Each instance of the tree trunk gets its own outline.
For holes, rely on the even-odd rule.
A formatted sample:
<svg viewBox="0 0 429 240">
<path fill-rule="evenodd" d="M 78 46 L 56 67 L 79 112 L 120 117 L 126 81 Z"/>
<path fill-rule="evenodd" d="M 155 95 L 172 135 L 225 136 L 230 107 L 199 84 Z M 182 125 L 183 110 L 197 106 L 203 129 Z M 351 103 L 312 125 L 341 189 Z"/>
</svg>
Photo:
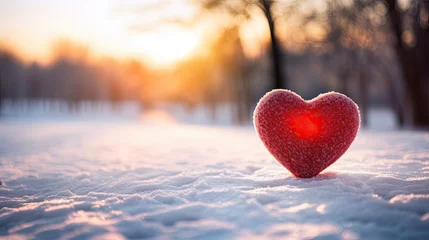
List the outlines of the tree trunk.
<svg viewBox="0 0 429 240">
<path fill-rule="evenodd" d="M 424 1 L 418 1 L 418 10 L 414 18 L 414 31 L 416 43 L 414 47 L 409 47 L 404 44 L 402 40 L 403 28 L 403 23 L 402 16 L 398 7 L 397 0 L 387 0 L 388 12 L 391 27 L 394 33 L 396 42 L 395 49 L 399 64 L 400 64 L 408 95 L 409 96 L 412 109 L 413 125 L 416 127 L 429 128 L 429 70 L 427 66 L 429 50 L 429 46 L 427 43 L 429 40 L 429 27 L 428 29 L 429 20 L 425 19 L 427 23 L 421 22 L 420 11 L 429 11 L 429 3 Z"/>
<path fill-rule="evenodd" d="M 350 58 L 352 58 L 351 54 L 341 47 L 336 47 L 336 54 L 339 59 L 335 59 L 340 63 L 337 68 L 338 72 L 337 74 L 338 76 L 338 91 L 348 96 L 350 96 L 351 95 L 349 89 L 351 73 L 351 69 L 352 70 L 350 66 L 355 64 L 351 64 Z"/>
<path fill-rule="evenodd" d="M 414 122 L 417 126 L 429 128 L 429 16 L 428 18 L 429 10 L 429 1 L 425 0 L 426 1 L 420 0 L 418 3 L 418 11 L 414 19 L 414 28 L 416 43 L 414 51 L 416 60 L 416 65 L 418 78 L 414 81 L 415 83 L 416 99 L 419 109 L 414 112 Z"/>
<path fill-rule="evenodd" d="M 395 114 L 396 120 L 399 128 L 401 128 L 405 125 L 404 106 L 407 98 L 406 98 L 405 94 L 400 91 L 395 80 L 396 79 L 392 73 L 389 68 L 391 66 L 386 66 L 383 59 L 377 59 L 374 54 L 367 54 L 367 60 L 370 66 L 373 66 L 375 71 L 377 71 L 380 76 L 384 80 L 387 87 L 387 92 L 389 100 L 391 107 Z"/>
<path fill-rule="evenodd" d="M 282 56 L 283 52 L 276 36 L 275 31 L 275 26 L 274 21 L 272 17 L 271 10 L 272 0 L 261 0 L 263 9 L 269 26 L 271 43 L 271 47 L 273 74 L 273 87 L 276 89 L 283 89 L 287 88 L 287 80 L 285 77 L 286 74 L 283 74 L 282 69 L 283 65 Z"/>
<path fill-rule="evenodd" d="M 359 80 L 359 92 L 360 98 L 359 96 L 360 103 L 362 124 L 365 128 L 366 127 L 368 126 L 368 122 L 369 98 L 369 83 L 368 78 L 366 74 L 363 69 L 361 69 L 358 74 Z"/>
<path fill-rule="evenodd" d="M 2 74 L 0 69 L 0 117 L 2 114 L 3 98 L 3 91 L 2 80 L 2 76 L 1 76 Z"/>
<path fill-rule="evenodd" d="M 394 110 L 398 126 L 401 128 L 404 126 L 405 122 L 404 112 L 403 108 L 397 98 L 398 98 L 397 93 L 396 95 L 397 90 L 395 88 L 395 84 L 394 80 L 391 76 L 387 76 L 386 79 L 388 87 L 388 93 L 391 105 L 393 110 Z M 407 98 L 403 98 L 405 102 L 405 100 Z"/>
</svg>

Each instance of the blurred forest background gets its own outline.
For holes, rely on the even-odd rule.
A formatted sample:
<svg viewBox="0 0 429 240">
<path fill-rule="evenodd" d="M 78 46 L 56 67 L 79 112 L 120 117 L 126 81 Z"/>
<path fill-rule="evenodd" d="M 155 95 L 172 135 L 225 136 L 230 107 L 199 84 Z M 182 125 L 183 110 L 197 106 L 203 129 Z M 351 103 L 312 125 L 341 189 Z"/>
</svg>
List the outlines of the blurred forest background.
<svg viewBox="0 0 429 240">
<path fill-rule="evenodd" d="M 285 88 L 296 92 L 307 100 L 327 91 L 338 91 L 351 97 L 360 106 L 363 124 L 367 125 L 368 109 L 372 106 L 383 106 L 391 108 L 394 113 L 397 124 L 402 127 L 429 128 L 429 1 L 423 0 L 222 0 L 191 0 L 185 2 L 196 10 L 186 16 L 162 13 L 172 4 L 177 8 L 175 1 L 151 1 L 144 3 L 135 2 L 130 8 L 112 9 L 112 15 L 143 16 L 150 14 L 157 16 L 148 21 L 133 17 L 128 29 L 135 34 L 144 34 L 165 25 L 173 25 L 189 29 L 210 19 L 218 25 L 206 25 L 202 43 L 190 53 L 166 65 L 158 66 L 143 58 L 131 57 L 100 56 L 93 52 L 92 45 L 64 38 L 54 41 L 50 49 L 49 62 L 26 58 L 11 41 L 0 46 L 0 107 L 10 106 L 26 109 L 41 103 L 46 111 L 78 111 L 83 105 L 95 111 L 101 102 L 109 102 L 113 109 L 125 101 L 137 101 L 143 112 L 168 103 L 180 104 L 190 111 L 203 105 L 213 119 L 220 118 L 219 106 L 228 106 L 236 124 L 250 123 L 253 109 L 260 97 L 270 90 L 276 88 Z M 158 50 L 182 48 L 183 41 L 176 41 L 174 33 L 166 36 L 168 41 L 159 42 Z M 252 27 L 255 22 L 263 27 Z M 29 45 L 33 39 L 27 39 Z"/>
</svg>

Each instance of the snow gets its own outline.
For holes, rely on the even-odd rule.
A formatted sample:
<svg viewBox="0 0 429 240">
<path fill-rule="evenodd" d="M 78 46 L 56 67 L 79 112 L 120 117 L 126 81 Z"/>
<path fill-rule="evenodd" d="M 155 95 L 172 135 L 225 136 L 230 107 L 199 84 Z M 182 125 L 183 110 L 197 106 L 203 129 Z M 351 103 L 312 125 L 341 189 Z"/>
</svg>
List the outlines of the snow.
<svg viewBox="0 0 429 240">
<path fill-rule="evenodd" d="M 296 179 L 273 158 L 264 147 L 252 127 L 205 126 L 178 124 L 157 124 L 139 121 L 83 121 L 13 120 L 9 118 L 0 122 L 0 238 L 33 239 L 134 239 L 149 238 L 176 239 L 254 239 L 258 238 L 275 239 L 317 238 L 322 239 L 429 239 L 429 132 L 360 130 L 355 141 L 345 155 L 318 176 L 310 179 Z"/>
</svg>

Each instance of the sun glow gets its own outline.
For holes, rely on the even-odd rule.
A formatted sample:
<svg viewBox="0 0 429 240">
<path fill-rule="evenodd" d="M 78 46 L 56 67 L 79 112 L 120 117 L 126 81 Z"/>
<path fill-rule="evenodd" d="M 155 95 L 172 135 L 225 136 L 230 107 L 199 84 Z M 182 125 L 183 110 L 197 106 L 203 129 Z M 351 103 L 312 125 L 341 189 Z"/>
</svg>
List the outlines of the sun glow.
<svg viewBox="0 0 429 240">
<path fill-rule="evenodd" d="M 159 66 L 164 66 L 173 64 L 178 61 L 192 55 L 197 48 L 200 41 L 200 37 L 196 31 L 188 30 L 177 27 L 173 28 L 165 28 L 152 32 L 147 33 L 138 38 L 133 41 L 134 45 L 132 45 L 136 52 L 148 57 L 151 62 L 149 63 Z"/>
<path fill-rule="evenodd" d="M 150 8 L 153 1 L 135 1 L 126 2 L 115 0 L 108 1 L 100 0 L 89 1 L 81 0 L 72 1 L 36 0 L 29 2 L 25 0 L 0 2 L 0 46 L 17 49 L 24 60 L 31 61 L 35 60 L 46 63 L 51 61 L 51 52 L 53 43 L 63 39 L 87 46 L 95 56 L 109 56 L 122 59 L 130 58 L 142 60 L 155 67 L 166 67 L 192 55 L 202 41 L 203 32 L 201 28 L 192 26 L 185 26 L 163 22 L 162 14 L 173 17 L 189 16 L 193 14 L 193 7 L 184 1 L 178 2 L 167 8 L 159 8 L 154 11 Z M 132 29 L 135 25 L 147 27 L 149 29 L 138 30 Z M 145 12 L 133 12 L 139 5 Z M 126 7 L 125 12 L 121 12 L 122 7 Z"/>
</svg>

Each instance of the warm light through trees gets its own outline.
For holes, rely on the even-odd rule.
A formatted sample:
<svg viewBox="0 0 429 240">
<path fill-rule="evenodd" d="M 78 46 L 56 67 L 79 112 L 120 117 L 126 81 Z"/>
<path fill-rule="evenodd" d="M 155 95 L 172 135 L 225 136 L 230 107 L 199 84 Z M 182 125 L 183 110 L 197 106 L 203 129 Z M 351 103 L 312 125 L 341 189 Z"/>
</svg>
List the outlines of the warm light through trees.
<svg viewBox="0 0 429 240">
<path fill-rule="evenodd" d="M 428 2 L 417 0 L 402 1 L 360 0 L 305 0 L 301 1 L 245 0 L 220 1 L 210 0 L 195 1 L 191 0 L 123 3 L 111 7 L 109 17 L 100 12 L 94 13 L 101 30 L 93 27 L 93 31 L 102 34 L 80 41 L 75 39 L 55 41 L 51 48 L 50 61 L 43 62 L 26 59 L 25 54 L 14 55 L 8 48 L 1 53 L 0 99 L 63 99 L 73 106 L 84 100 L 98 101 L 107 100 L 117 103 L 126 100 L 138 101 L 145 107 L 152 107 L 164 103 L 182 103 L 190 109 L 203 104 L 215 119 L 217 107 L 224 103 L 232 107 L 236 123 L 249 122 L 252 108 L 263 93 L 273 88 L 289 88 L 309 99 L 321 92 L 332 90 L 340 91 L 355 99 L 361 108 L 363 126 L 367 123 L 368 109 L 371 104 L 389 104 L 394 111 L 399 125 L 429 126 L 429 79 L 425 64 L 429 61 L 428 18 Z M 100 39 L 107 42 L 116 41 L 121 44 L 103 45 Z M 110 51 L 100 52 L 99 44 Z M 111 26 L 111 31 L 105 25 Z"/>
</svg>

